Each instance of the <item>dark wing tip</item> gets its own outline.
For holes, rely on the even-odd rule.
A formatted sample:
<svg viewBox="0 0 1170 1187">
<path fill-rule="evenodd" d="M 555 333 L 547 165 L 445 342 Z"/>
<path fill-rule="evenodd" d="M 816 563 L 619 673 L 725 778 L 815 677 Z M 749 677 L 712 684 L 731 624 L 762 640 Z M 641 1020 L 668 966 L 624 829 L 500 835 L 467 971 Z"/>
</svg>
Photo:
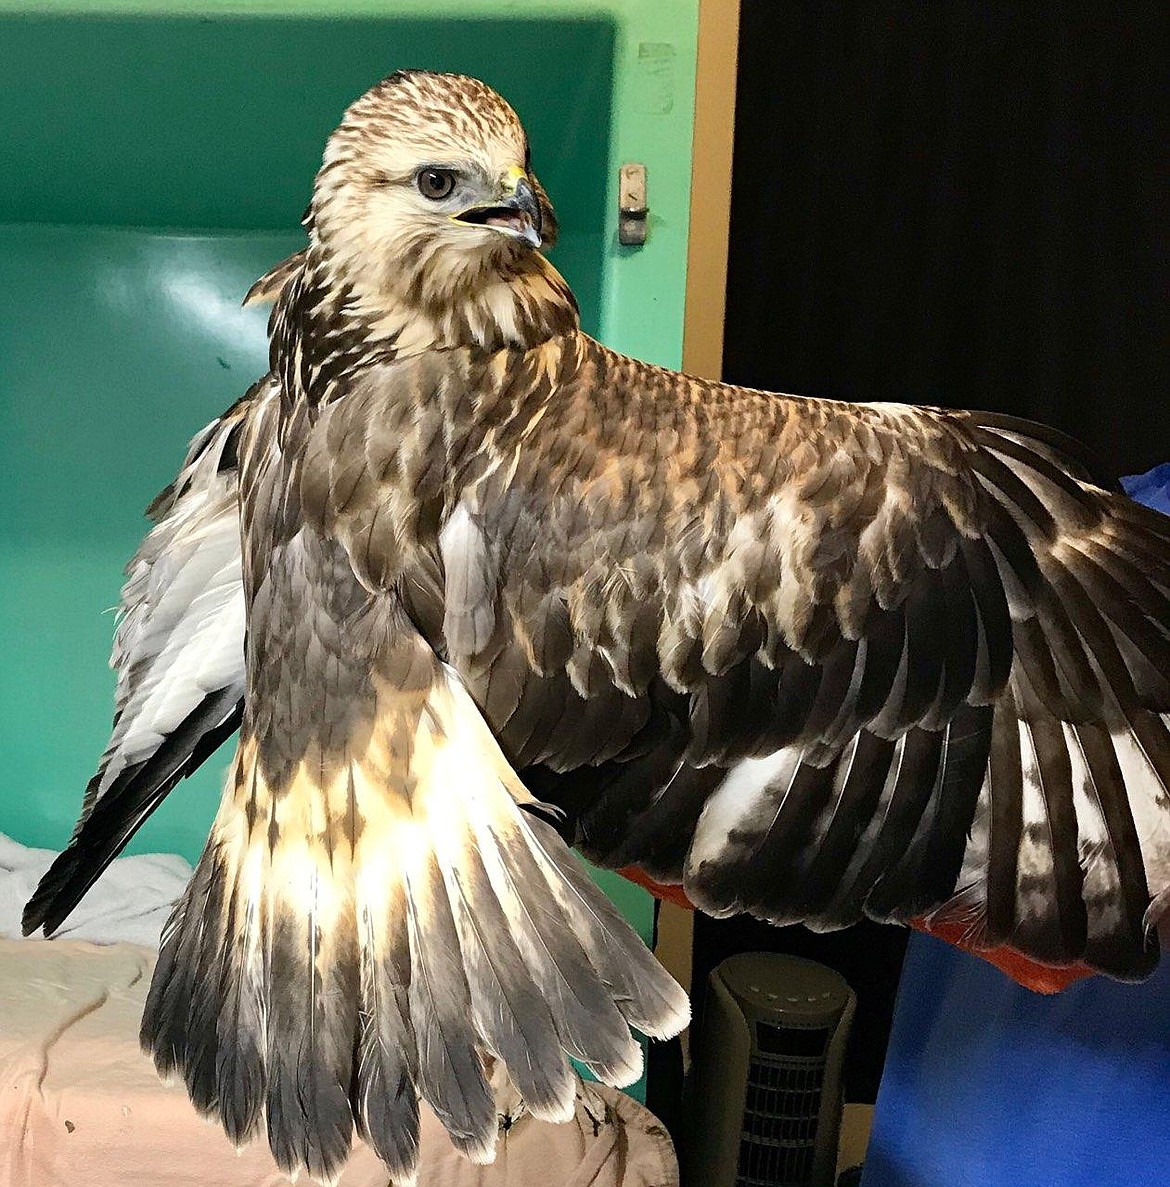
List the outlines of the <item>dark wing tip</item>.
<svg viewBox="0 0 1170 1187">
<path fill-rule="evenodd" d="M 1121 490 L 1116 475 L 1108 472 L 1092 449 L 1076 438 L 1045 424 L 1006 414 L 978 411 L 967 414 L 974 424 L 1000 434 L 1010 434 L 1024 439 L 1033 447 L 1039 446 L 1048 459 L 1056 463 L 1075 479 L 1091 482 L 1105 489 L 1117 492 Z"/>
<path fill-rule="evenodd" d="M 59 854 L 42 878 L 22 914 L 22 932 L 26 937 L 40 926 L 48 937 L 62 925 L 107 867 L 120 854 L 143 823 L 176 784 L 197 769 L 238 727 L 244 705 L 238 689 L 230 686 L 205 698 L 148 759 L 123 771 L 104 794 L 97 798 L 64 851 Z"/>
<path fill-rule="evenodd" d="M 68 888 L 76 880 L 78 861 L 78 851 L 71 846 L 57 857 L 44 875 L 24 909 L 21 922 L 22 935 L 27 937 L 40 928 L 46 937 L 50 937 L 60 926 L 85 892 L 84 888 L 79 894 L 73 895 Z"/>
<path fill-rule="evenodd" d="M 43 927 L 47 908 L 48 896 L 44 894 L 42 883 L 24 908 L 21 921 L 21 935 L 26 938 L 34 932 Z M 51 933 L 45 931 L 46 937 Z"/>
</svg>

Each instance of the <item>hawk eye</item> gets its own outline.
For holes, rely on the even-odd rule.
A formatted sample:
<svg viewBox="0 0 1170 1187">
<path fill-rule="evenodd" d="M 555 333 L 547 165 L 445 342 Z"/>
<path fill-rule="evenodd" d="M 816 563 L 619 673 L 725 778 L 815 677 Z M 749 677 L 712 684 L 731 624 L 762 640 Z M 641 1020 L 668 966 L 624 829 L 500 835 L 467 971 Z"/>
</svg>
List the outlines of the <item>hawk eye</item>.
<svg viewBox="0 0 1170 1187">
<path fill-rule="evenodd" d="M 445 198 L 450 195 L 455 186 L 456 180 L 454 173 L 448 170 L 434 169 L 424 169 L 417 175 L 416 184 L 421 194 L 428 199 L 437 201 Z"/>
</svg>

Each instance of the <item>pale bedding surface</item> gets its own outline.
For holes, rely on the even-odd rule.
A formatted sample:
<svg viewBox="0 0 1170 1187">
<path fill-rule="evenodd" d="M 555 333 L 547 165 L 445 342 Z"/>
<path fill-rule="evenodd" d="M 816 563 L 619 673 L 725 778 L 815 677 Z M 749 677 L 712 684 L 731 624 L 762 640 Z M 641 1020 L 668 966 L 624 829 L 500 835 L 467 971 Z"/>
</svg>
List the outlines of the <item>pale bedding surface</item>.
<svg viewBox="0 0 1170 1187">
<path fill-rule="evenodd" d="M 181 857 L 170 854 L 150 854 L 119 858 L 110 865 L 57 933 L 60 938 L 92 940 L 99 943 L 128 942 L 157 948 L 160 935 L 173 904 L 192 875 L 192 867 Z M 0 832 L 0 938 L 19 938 L 21 911 L 56 855 L 56 851 L 27 847 Z"/>
<path fill-rule="evenodd" d="M 155 955 L 153 947 L 123 942 L 103 944 L 74 939 L 39 941 L 0 938 L 0 1183 L 5 1187 L 285 1187 L 290 1181 L 275 1168 L 265 1142 L 257 1142 L 237 1154 L 221 1130 L 196 1116 L 181 1085 L 163 1085 L 137 1044 L 138 1028 Z M 576 1119 L 560 1126 L 527 1117 L 508 1083 L 497 1082 L 497 1103 L 506 1124 L 493 1166 L 474 1167 L 452 1148 L 440 1124 L 423 1109 L 420 1187 L 678 1187 L 678 1170 L 669 1137 L 646 1108 L 618 1091 L 591 1084 L 579 1087 Z M 155 945 L 170 902 L 187 878 L 180 858 L 131 858 L 116 862 L 95 889 L 89 912 L 74 926 L 89 936 L 141 935 Z M 54 856 L 46 851 L 30 851 L 0 837 L 0 936 L 18 934 L 19 906 L 11 906 Z M 388 1187 L 383 1163 L 357 1142 L 339 1187 Z"/>
</svg>

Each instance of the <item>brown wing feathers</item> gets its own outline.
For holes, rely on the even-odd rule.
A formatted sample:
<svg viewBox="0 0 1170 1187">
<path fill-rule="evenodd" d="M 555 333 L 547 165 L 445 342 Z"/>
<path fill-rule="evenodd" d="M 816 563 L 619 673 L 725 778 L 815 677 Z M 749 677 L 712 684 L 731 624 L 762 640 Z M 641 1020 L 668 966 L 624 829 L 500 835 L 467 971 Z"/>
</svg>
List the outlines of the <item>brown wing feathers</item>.
<svg viewBox="0 0 1170 1187">
<path fill-rule="evenodd" d="M 1143 972 L 1150 960 L 1132 886 L 1137 870 L 1152 863 L 1166 877 L 1162 810 L 1167 684 L 1148 654 L 1165 655 L 1169 615 L 1161 547 L 1168 534 L 1159 518 L 1083 482 L 1061 438 L 1007 418 L 799 402 L 692 383 L 577 342 L 563 382 L 588 384 L 589 407 L 559 408 L 575 442 L 558 442 L 556 416 L 515 472 L 529 502 L 516 512 L 517 491 L 491 485 L 502 464 L 475 484 L 479 528 L 501 552 L 495 647 L 477 693 L 518 764 L 598 764 L 595 776 L 530 776 L 546 796 L 570 808 L 587 852 L 614 865 L 640 861 L 683 880 L 701 906 L 837 926 L 868 912 L 886 918 L 965 910 L 975 931 L 1055 963 L 1097 958 Z M 542 706 L 571 700 L 556 678 L 536 675 L 530 649 L 506 641 L 541 637 L 548 620 L 563 639 L 564 621 L 592 658 L 580 713 L 558 714 L 556 736 L 572 720 L 574 745 L 550 763 Z M 609 747 L 604 725 L 618 722 L 641 686 L 660 708 L 622 748 Z M 1079 729 L 1085 730 L 1096 767 L 1094 827 L 1088 825 Z M 1104 758 L 1118 734 L 1135 738 L 1128 771 Z M 627 521 L 619 534 L 607 529 L 614 512 L 590 503 L 602 488 Z M 1145 833 L 1135 825 L 1126 789 L 1147 804 Z M 490 510 L 507 497 L 513 501 L 507 521 Z M 777 754 L 774 773 L 747 764 Z"/>
</svg>

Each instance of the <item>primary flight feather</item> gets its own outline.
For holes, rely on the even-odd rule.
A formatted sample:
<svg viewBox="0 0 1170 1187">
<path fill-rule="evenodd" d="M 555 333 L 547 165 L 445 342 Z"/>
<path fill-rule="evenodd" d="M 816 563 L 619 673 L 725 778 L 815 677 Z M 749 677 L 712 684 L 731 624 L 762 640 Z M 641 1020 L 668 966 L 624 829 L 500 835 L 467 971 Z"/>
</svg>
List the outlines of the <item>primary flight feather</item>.
<svg viewBox="0 0 1170 1187">
<path fill-rule="evenodd" d="M 143 1044 L 240 1143 L 264 1131 L 281 1167 L 334 1177 L 357 1131 L 400 1176 L 417 1163 L 419 1093 L 471 1158 L 491 1158 L 497 1125 L 482 1058 L 500 1057 L 535 1115 L 563 1119 L 572 1111 L 571 1054 L 612 1084 L 636 1079 L 641 1056 L 628 1027 L 663 1036 L 686 1024 L 686 1002 L 573 859 L 566 839 L 602 865 L 639 866 L 709 911 L 838 928 L 863 917 L 955 923 L 974 946 L 1006 945 L 1035 960 L 1138 978 L 1157 962 L 1155 923 L 1170 887 L 1170 521 L 1092 484 L 1060 436 L 1006 417 L 776 395 L 698 380 L 619 356 L 580 332 L 573 294 L 542 252 L 556 226 L 515 112 L 482 82 L 414 71 L 391 76 L 354 104 L 328 143 L 306 221 L 309 245 L 252 290 L 273 300 L 271 373 L 197 440 L 129 573 L 114 660 L 120 671 L 115 729 L 73 839 L 28 906 L 25 927 L 55 929 L 166 791 L 243 719 L 237 756 L 203 858 L 166 931 L 144 1018 Z"/>
</svg>

